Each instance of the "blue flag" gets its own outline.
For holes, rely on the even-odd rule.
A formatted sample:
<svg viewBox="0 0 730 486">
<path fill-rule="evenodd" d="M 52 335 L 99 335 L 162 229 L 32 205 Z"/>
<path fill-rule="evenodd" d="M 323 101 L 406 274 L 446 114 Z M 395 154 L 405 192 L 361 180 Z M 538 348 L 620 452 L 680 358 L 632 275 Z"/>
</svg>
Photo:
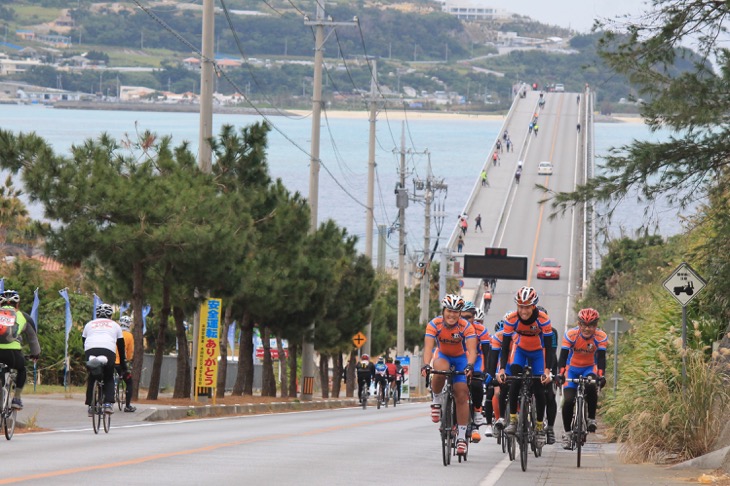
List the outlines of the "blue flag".
<svg viewBox="0 0 730 486">
<path fill-rule="evenodd" d="M 93 310 L 92 319 L 96 319 L 97 317 L 96 313 L 97 307 L 103 303 L 102 299 L 99 297 L 94 293 L 93 296 Z"/>
<path fill-rule="evenodd" d="M 237 324 L 235 320 L 229 326 L 227 340 L 229 348 L 229 356 L 233 356 L 235 348 L 235 334 Z"/>
<path fill-rule="evenodd" d="M 4 292 L 4 277 L 2 278 L 0 278 L 0 292 Z"/>
<path fill-rule="evenodd" d="M 145 305 L 142 311 L 143 329 L 143 335 L 147 334 L 146 333 L 146 318 L 148 314 L 149 314 L 151 310 L 151 306 L 149 305 Z"/>
<path fill-rule="evenodd" d="M 38 319 L 39 319 L 38 315 L 38 311 L 40 302 L 39 303 L 38 287 L 34 292 L 34 299 L 30 315 L 33 320 L 34 324 L 34 329 L 37 332 L 39 324 Z"/>
<path fill-rule="evenodd" d="M 68 341 L 70 330 L 72 326 L 72 318 L 69 298 L 67 289 L 63 289 L 59 291 L 59 293 L 65 301 L 65 314 L 66 322 L 65 333 L 65 337 L 64 380 L 64 386 L 67 387 L 67 380 L 69 367 L 68 346 Z"/>
<path fill-rule="evenodd" d="M 131 305 L 130 303 L 125 301 L 126 302 L 121 302 L 120 307 L 120 317 L 129 309 Z"/>
</svg>

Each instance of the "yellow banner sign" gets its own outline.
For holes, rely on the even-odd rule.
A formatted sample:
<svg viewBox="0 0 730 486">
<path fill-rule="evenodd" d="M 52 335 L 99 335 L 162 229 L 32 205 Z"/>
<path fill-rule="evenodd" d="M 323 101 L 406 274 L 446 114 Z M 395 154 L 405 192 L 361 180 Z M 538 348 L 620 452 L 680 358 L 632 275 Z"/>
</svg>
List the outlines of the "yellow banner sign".
<svg viewBox="0 0 730 486">
<path fill-rule="evenodd" d="M 197 379 L 196 384 L 200 387 L 215 387 L 217 382 L 218 359 L 220 354 L 220 315 L 222 308 L 222 299 L 209 298 L 201 305 L 198 342 L 197 371 Z"/>
</svg>

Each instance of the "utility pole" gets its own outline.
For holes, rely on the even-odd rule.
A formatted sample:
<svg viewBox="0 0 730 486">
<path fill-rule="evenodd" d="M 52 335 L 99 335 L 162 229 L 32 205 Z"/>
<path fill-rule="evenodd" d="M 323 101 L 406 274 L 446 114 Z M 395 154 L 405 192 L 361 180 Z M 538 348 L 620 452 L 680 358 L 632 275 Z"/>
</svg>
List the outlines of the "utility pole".
<svg viewBox="0 0 730 486">
<path fill-rule="evenodd" d="M 200 170 L 206 173 L 210 173 L 212 169 L 212 150 L 208 141 L 212 136 L 212 103 L 214 75 L 214 0 L 203 0 L 202 50 L 201 69 L 199 136 L 199 151 L 198 156 Z"/>
<path fill-rule="evenodd" d="M 377 67 L 376 60 L 372 59 L 372 66 L 371 89 L 370 95 L 369 136 L 368 171 L 367 205 L 366 212 L 366 244 L 365 253 L 372 265 L 373 246 L 374 192 L 375 156 L 376 130 L 377 104 L 376 100 L 377 78 Z M 364 353 L 371 354 L 372 330 L 372 323 L 370 320 L 366 326 L 366 336 L 367 340 L 364 346 Z"/>
<path fill-rule="evenodd" d="M 428 158 L 427 176 L 425 181 L 419 180 L 414 181 L 416 190 L 425 190 L 424 196 L 422 197 L 425 205 L 425 215 L 423 259 L 417 266 L 423 271 L 420 290 L 420 323 L 425 326 L 428 322 L 429 318 L 430 287 L 431 239 L 430 234 L 432 215 L 431 211 L 434 198 L 434 191 L 447 191 L 447 185 L 442 180 L 437 180 L 433 175 L 431 167 L 430 153 L 426 151 Z M 435 213 L 436 221 L 436 225 L 439 232 L 443 225 L 443 211 Z M 417 201 L 421 200 L 421 197 L 414 194 L 412 199 Z"/>
<path fill-rule="evenodd" d="M 406 251 L 405 234 L 405 210 L 408 205 L 408 195 L 405 185 L 405 177 L 406 173 L 405 166 L 406 157 L 405 142 L 405 122 L 402 122 L 402 130 L 400 160 L 400 180 L 397 192 L 397 206 L 399 210 L 399 218 L 398 275 L 397 312 L 397 343 L 396 347 L 398 356 L 402 356 L 404 352 L 405 314 L 405 255 Z"/>
<path fill-rule="evenodd" d="M 317 3 L 316 16 L 315 20 L 311 21 L 305 16 L 304 25 L 313 26 L 315 30 L 315 42 L 314 73 L 312 102 L 313 106 L 312 120 L 309 194 L 308 198 L 311 212 L 310 225 L 310 233 L 316 232 L 318 223 L 318 188 L 320 165 L 319 149 L 320 143 L 320 132 L 322 101 L 322 84 L 323 50 L 326 39 L 324 33 L 325 26 L 333 27 L 340 26 L 357 26 L 357 21 L 345 22 L 337 22 L 324 18 L 324 10 L 321 3 Z M 302 347 L 302 383 L 301 400 L 312 401 L 314 384 L 314 323 L 312 323 L 305 334 Z"/>
</svg>

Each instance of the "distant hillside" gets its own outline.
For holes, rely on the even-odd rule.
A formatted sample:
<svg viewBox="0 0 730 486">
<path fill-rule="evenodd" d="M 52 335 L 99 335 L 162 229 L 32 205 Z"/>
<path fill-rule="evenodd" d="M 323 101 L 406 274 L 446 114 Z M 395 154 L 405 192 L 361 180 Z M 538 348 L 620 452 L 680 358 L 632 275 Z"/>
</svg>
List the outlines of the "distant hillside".
<svg viewBox="0 0 730 486">
<path fill-rule="evenodd" d="M 520 81 L 547 83 L 561 82 L 570 90 L 580 90 L 586 82 L 597 88 L 599 101 L 613 102 L 632 94 L 624 80 L 608 74 L 594 54 L 595 36 L 570 37 L 569 31 L 516 16 L 489 22 L 464 22 L 440 11 L 438 5 L 430 2 L 386 2 L 376 3 L 328 2 L 327 15 L 344 22 L 358 17 L 358 27 L 339 27 L 326 41 L 325 56 L 328 61 L 325 94 L 332 103 L 360 108 L 363 102 L 354 93 L 370 91 L 370 67 L 361 60 L 367 55 L 378 59 L 379 83 L 393 97 L 403 96 L 405 92 L 451 92 L 463 98 L 464 109 L 497 110 L 507 108 L 512 85 Z M 118 83 L 178 92 L 195 91 L 200 75 L 183 65 L 184 59 L 194 56 L 200 44 L 201 6 L 184 0 L 141 4 L 152 7 L 149 13 L 137 8 L 134 2 L 98 3 L 71 0 L 17 1 L 0 0 L 0 16 L 9 26 L 9 37 L 16 46 L 38 48 L 51 65 L 60 65 L 82 53 L 91 62 L 110 67 L 154 67 L 154 72 L 119 72 L 107 77 L 77 69 L 61 72 L 55 67 L 39 67 L 11 78 L 45 86 L 101 93 L 114 92 Z M 265 3 L 242 0 L 226 0 L 227 12 L 216 11 L 215 42 L 217 56 L 252 61 L 240 68 L 229 67 L 216 88 L 227 95 L 240 90 L 263 104 L 307 104 L 312 67 L 292 60 L 311 61 L 313 50 L 313 32 L 303 21 L 304 8 L 312 9 L 311 1 L 304 5 L 284 0 Z M 71 46 L 59 51 L 44 51 L 43 43 L 20 36 L 21 31 L 65 36 Z M 549 38 L 571 39 L 563 51 L 551 50 Z M 498 56 L 498 46 L 517 45 L 515 52 Z"/>
</svg>

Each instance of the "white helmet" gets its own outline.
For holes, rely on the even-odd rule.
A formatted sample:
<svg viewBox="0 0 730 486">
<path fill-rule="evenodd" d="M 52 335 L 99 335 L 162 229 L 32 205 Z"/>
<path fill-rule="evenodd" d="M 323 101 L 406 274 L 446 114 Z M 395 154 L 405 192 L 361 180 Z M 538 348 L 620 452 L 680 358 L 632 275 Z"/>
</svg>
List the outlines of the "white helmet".
<svg viewBox="0 0 730 486">
<path fill-rule="evenodd" d="M 132 318 L 127 315 L 125 315 L 120 317 L 119 321 L 119 325 L 124 329 L 129 330 L 131 326 L 132 322 Z"/>
<path fill-rule="evenodd" d="M 101 303 L 96 309 L 96 314 L 97 318 L 105 318 L 110 319 L 112 316 L 114 311 L 111 305 L 105 303 Z"/>
</svg>

